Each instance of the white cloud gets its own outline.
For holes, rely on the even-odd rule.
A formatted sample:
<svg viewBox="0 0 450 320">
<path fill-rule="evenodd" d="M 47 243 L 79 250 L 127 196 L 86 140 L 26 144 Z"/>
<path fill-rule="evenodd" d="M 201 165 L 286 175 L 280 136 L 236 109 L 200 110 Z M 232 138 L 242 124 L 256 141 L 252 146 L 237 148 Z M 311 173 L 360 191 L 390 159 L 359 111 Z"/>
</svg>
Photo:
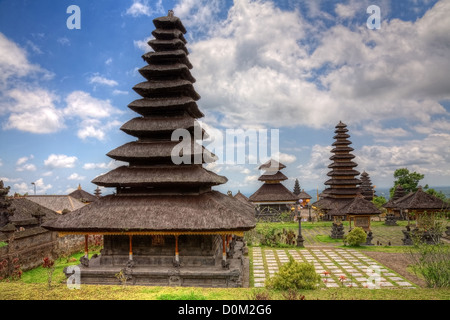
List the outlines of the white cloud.
<svg viewBox="0 0 450 320">
<path fill-rule="evenodd" d="M 115 89 L 113 92 L 113 95 L 128 95 L 129 92 L 128 91 L 124 91 Z"/>
<path fill-rule="evenodd" d="M 5 183 L 14 183 L 22 181 L 22 178 L 13 178 L 13 179 L 5 177 L 0 177 L 0 181 L 3 181 Z"/>
<path fill-rule="evenodd" d="M 8 39 L 4 34 L 0 32 L 0 85 L 5 84 L 7 79 L 13 77 L 23 77 L 27 76 L 31 74 L 44 74 L 48 73 L 46 70 L 42 69 L 39 65 L 33 64 L 28 61 L 26 51 L 19 46 L 14 42 Z"/>
<path fill-rule="evenodd" d="M 109 163 L 87 163 L 83 165 L 83 169 L 87 170 L 100 169 L 111 169 L 111 170 L 123 165 L 127 165 L 127 163 L 125 162 L 111 160 Z"/>
<path fill-rule="evenodd" d="M 57 39 L 57 42 L 61 44 L 63 46 L 70 46 L 71 44 L 70 40 L 66 37 L 61 37 Z"/>
<path fill-rule="evenodd" d="M 48 91 L 40 88 L 26 89 L 20 89 L 16 88 L 4 92 L 5 100 L 0 103 L 0 109 L 10 113 L 8 120 L 3 126 L 4 129 L 15 129 L 26 132 L 41 134 L 54 133 L 64 128 L 64 123 L 63 114 L 60 110 L 56 108 L 55 103 L 59 101 L 59 97 Z"/>
<path fill-rule="evenodd" d="M 403 121 L 405 127 L 412 125 L 431 124 L 436 117 L 449 118 L 449 114 L 439 102 L 450 99 L 450 60 L 448 54 L 450 50 L 450 20 L 445 18 L 450 14 L 450 1 L 440 1 L 421 18 L 416 21 L 384 20 L 380 31 L 369 30 L 365 25 L 318 27 L 302 19 L 299 11 L 284 11 L 278 8 L 270 1 L 257 1 L 241 0 L 234 3 L 225 20 L 214 18 L 203 25 L 208 31 L 205 39 L 190 42 L 190 58 L 194 66 L 193 73 L 197 80 L 196 87 L 202 98 L 201 103 L 209 108 L 209 112 L 221 113 L 222 126 L 237 127 L 254 124 L 268 126 L 304 126 L 320 128 L 327 124 L 350 118 L 355 125 L 366 123 L 371 118 L 375 123 L 395 119 Z M 176 14 L 194 24 L 201 20 L 200 5 L 215 7 L 200 1 L 185 1 L 180 4 Z M 368 2 L 351 1 L 337 11 L 348 17 L 357 8 L 366 17 L 365 7 Z M 385 135 L 392 133 L 397 136 L 407 136 L 406 130 L 386 128 Z M 320 9 L 318 5 L 309 7 L 321 19 L 329 19 L 319 13 Z M 383 12 L 389 11 L 389 3 L 382 0 Z"/>
<path fill-rule="evenodd" d="M 96 119 L 109 117 L 114 114 L 118 114 L 122 112 L 112 106 L 110 100 L 102 100 L 92 97 L 89 93 L 81 91 L 73 91 L 66 99 L 67 106 L 64 110 L 64 113 L 68 116 L 74 116 L 78 117 L 82 119 L 88 119 L 92 118 Z"/>
<path fill-rule="evenodd" d="M 259 176 L 257 175 L 253 175 L 251 176 L 246 176 L 244 181 L 245 183 L 258 181 Z"/>
<path fill-rule="evenodd" d="M 111 65 L 113 61 L 113 60 L 114 59 L 110 58 L 106 60 L 105 63 L 107 65 Z"/>
<path fill-rule="evenodd" d="M 148 45 L 148 41 L 149 41 L 154 38 L 152 37 L 147 37 L 146 39 L 142 40 L 134 40 L 133 42 L 135 47 L 146 53 L 152 50 L 152 48 Z"/>
<path fill-rule="evenodd" d="M 110 79 L 108 79 L 97 74 L 96 74 L 91 77 L 90 76 L 89 83 L 92 84 L 98 84 L 112 87 L 118 85 L 118 82 L 114 80 Z"/>
<path fill-rule="evenodd" d="M 52 176 L 53 175 L 53 171 L 46 171 L 48 172 L 44 172 L 42 175 L 42 176 L 47 177 L 48 176 Z"/>
<path fill-rule="evenodd" d="M 80 181 L 85 180 L 86 177 L 85 176 L 81 176 L 77 173 L 74 173 L 72 174 L 66 179 L 71 180 L 76 180 Z"/>
<path fill-rule="evenodd" d="M 20 172 L 25 171 L 36 171 L 37 169 L 35 165 L 34 164 L 26 163 L 30 160 L 34 158 L 33 154 L 28 157 L 22 157 L 17 160 L 16 165 L 16 171 Z"/>
<path fill-rule="evenodd" d="M 73 168 L 77 162 L 78 158 L 74 156 L 61 155 L 51 154 L 44 162 L 45 166 L 52 168 Z"/>
<path fill-rule="evenodd" d="M 2 159 L 0 157 L 0 168 L 3 164 Z"/>
<path fill-rule="evenodd" d="M 134 17 L 138 17 L 143 15 L 148 16 L 150 16 L 157 13 L 163 14 L 164 13 L 164 9 L 162 4 L 162 0 L 158 0 L 155 5 L 154 9 L 149 6 L 148 0 L 134 0 L 133 3 L 130 8 L 127 9 L 126 14 Z"/>
<path fill-rule="evenodd" d="M 31 195 L 34 194 L 34 186 L 30 183 L 23 182 L 21 183 L 17 183 L 13 185 L 12 190 L 21 194 L 23 194 L 27 193 Z M 43 179 L 41 178 L 35 181 L 34 182 L 34 183 L 36 187 L 36 193 L 37 195 L 42 194 L 44 194 L 53 187 L 52 186 L 51 184 L 45 184 Z"/>
</svg>

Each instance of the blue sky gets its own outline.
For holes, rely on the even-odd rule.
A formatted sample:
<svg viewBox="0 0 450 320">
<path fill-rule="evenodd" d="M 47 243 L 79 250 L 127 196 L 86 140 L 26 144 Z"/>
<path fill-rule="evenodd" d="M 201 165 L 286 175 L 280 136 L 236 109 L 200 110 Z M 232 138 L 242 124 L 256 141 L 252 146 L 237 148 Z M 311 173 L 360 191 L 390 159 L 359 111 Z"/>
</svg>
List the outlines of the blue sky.
<svg viewBox="0 0 450 320">
<path fill-rule="evenodd" d="M 108 1 L 0 0 L 0 178 L 16 193 L 34 192 L 31 182 L 36 182 L 37 194 L 66 194 L 80 185 L 91 194 L 96 187 L 91 180 L 119 165 L 106 156 L 109 151 L 133 139 L 119 130 L 121 125 L 137 115 L 126 106 L 139 97 L 131 88 L 144 80 L 136 70 L 144 66 L 141 55 L 151 49 L 145 44 L 154 29 L 152 18 L 165 15 L 170 8 L 181 18 L 188 31 L 187 37 L 197 92 L 203 97 L 197 104 L 206 115 L 202 120 L 212 133 L 228 129 L 278 129 L 280 133 L 280 160 L 288 166 L 283 172 L 291 179 L 284 184 L 292 189 L 296 177 L 304 189 L 323 189 L 327 176 L 334 126 L 341 120 L 348 125 L 359 171 L 366 170 L 377 187 L 391 187 L 395 169 L 405 167 L 425 174 L 424 183 L 434 186 L 450 186 L 450 11 L 450 1 L 415 0 L 405 1 L 374 0 L 318 1 L 182 0 L 178 1 L 144 0 Z M 222 192 L 239 190 L 249 195 L 260 186 L 256 164 L 215 164 L 207 167 L 229 178 L 229 183 L 216 188 Z M 81 8 L 81 30 L 69 30 L 65 24 L 69 16 L 65 11 L 73 3 Z M 381 11 L 381 30 L 371 30 L 366 27 L 369 5 L 378 5 Z"/>
</svg>

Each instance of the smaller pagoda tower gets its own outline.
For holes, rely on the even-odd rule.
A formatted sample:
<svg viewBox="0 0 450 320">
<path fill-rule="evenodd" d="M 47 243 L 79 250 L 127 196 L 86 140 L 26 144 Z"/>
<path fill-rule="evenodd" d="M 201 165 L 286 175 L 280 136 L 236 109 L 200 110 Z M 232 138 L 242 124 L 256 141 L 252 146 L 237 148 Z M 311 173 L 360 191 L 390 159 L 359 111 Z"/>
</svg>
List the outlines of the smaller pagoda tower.
<svg viewBox="0 0 450 320">
<path fill-rule="evenodd" d="M 301 191 L 300 185 L 298 179 L 295 180 L 295 181 L 293 193 L 298 196 L 300 195 Z"/>
<path fill-rule="evenodd" d="M 7 198 L 8 192 L 9 194 L 10 187 L 5 187 L 3 182 L 4 181 L 0 180 L 0 228 L 1 228 L 7 225 L 11 222 L 10 219 L 13 213 L 13 209 L 9 207 L 12 205 L 11 204 L 11 200 Z"/>
<path fill-rule="evenodd" d="M 406 195 L 405 191 L 401 185 L 397 185 L 395 189 L 393 197 L 386 203 L 382 206 L 383 208 L 387 209 L 387 212 L 388 216 L 393 215 L 391 216 L 396 218 L 394 219 L 400 219 L 404 220 L 406 219 L 402 212 L 402 210 L 396 206 L 395 202 Z"/>
<path fill-rule="evenodd" d="M 372 201 L 375 196 L 375 191 L 368 173 L 365 171 L 362 172 L 360 180 L 361 180 L 360 192 L 364 197 L 367 201 Z"/>
<path fill-rule="evenodd" d="M 285 187 L 281 182 L 289 179 L 280 171 L 286 167 L 285 165 L 275 160 L 271 159 L 259 167 L 259 170 L 264 170 L 264 173 L 257 179 L 265 183 L 253 194 L 249 197 L 249 201 L 256 205 L 259 205 L 261 211 L 268 210 L 275 210 L 279 212 L 290 211 L 291 207 L 297 202 L 299 198 Z"/>
</svg>

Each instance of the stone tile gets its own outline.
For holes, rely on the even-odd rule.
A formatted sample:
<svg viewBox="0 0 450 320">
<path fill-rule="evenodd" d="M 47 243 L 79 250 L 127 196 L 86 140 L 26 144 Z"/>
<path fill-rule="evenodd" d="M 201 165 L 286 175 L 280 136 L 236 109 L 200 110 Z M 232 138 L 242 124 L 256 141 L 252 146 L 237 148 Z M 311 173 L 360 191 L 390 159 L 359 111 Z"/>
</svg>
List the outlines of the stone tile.
<svg viewBox="0 0 450 320">
<path fill-rule="evenodd" d="M 396 282 L 396 284 L 403 287 L 406 286 L 413 286 L 412 284 L 408 282 L 403 281 L 401 282 Z"/>
<path fill-rule="evenodd" d="M 330 288 L 331 286 L 331 288 L 334 287 L 339 287 L 339 284 L 335 283 L 334 283 L 329 282 L 325 283 L 325 286 Z"/>
<path fill-rule="evenodd" d="M 253 286 L 258 287 L 264 287 L 264 283 L 255 283 L 255 285 Z"/>
<path fill-rule="evenodd" d="M 362 273 L 354 272 L 356 273 L 353 272 L 349 274 L 351 274 L 351 276 L 356 277 L 361 277 L 364 275 Z"/>
<path fill-rule="evenodd" d="M 336 264 L 329 262 L 331 263 L 324 263 L 324 265 L 329 266 L 333 266 Z"/>
<path fill-rule="evenodd" d="M 395 276 L 397 275 L 394 273 L 388 272 L 384 272 L 383 275 L 386 276 L 390 276 L 388 277 Z"/>
<path fill-rule="evenodd" d="M 367 278 L 363 277 L 355 277 L 355 280 L 361 282 L 367 282 Z"/>
<path fill-rule="evenodd" d="M 393 284 L 389 282 L 381 282 L 380 285 L 382 287 L 394 287 L 394 284 Z"/>
<path fill-rule="evenodd" d="M 404 279 L 400 277 L 396 276 L 390 276 L 389 278 L 390 280 L 399 281 L 403 281 Z M 384 275 L 386 275 L 385 273 Z"/>
</svg>

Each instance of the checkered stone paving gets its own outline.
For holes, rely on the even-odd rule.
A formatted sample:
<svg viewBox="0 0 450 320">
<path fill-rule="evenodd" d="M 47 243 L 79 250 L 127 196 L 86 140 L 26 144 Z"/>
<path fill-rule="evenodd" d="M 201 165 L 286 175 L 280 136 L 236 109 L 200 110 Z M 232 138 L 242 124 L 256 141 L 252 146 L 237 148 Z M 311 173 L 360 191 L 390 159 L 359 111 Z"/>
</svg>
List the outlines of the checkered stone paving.
<svg viewBox="0 0 450 320">
<path fill-rule="evenodd" d="M 253 275 L 255 287 L 263 287 L 265 284 L 265 280 L 277 273 L 282 265 L 288 262 L 290 257 L 299 262 L 308 262 L 314 264 L 316 271 L 321 277 L 326 287 L 346 287 L 367 288 L 372 289 L 376 288 L 409 289 L 413 289 L 417 287 L 405 279 L 398 274 L 358 251 L 351 249 L 289 249 L 276 249 L 253 247 Z"/>
</svg>

